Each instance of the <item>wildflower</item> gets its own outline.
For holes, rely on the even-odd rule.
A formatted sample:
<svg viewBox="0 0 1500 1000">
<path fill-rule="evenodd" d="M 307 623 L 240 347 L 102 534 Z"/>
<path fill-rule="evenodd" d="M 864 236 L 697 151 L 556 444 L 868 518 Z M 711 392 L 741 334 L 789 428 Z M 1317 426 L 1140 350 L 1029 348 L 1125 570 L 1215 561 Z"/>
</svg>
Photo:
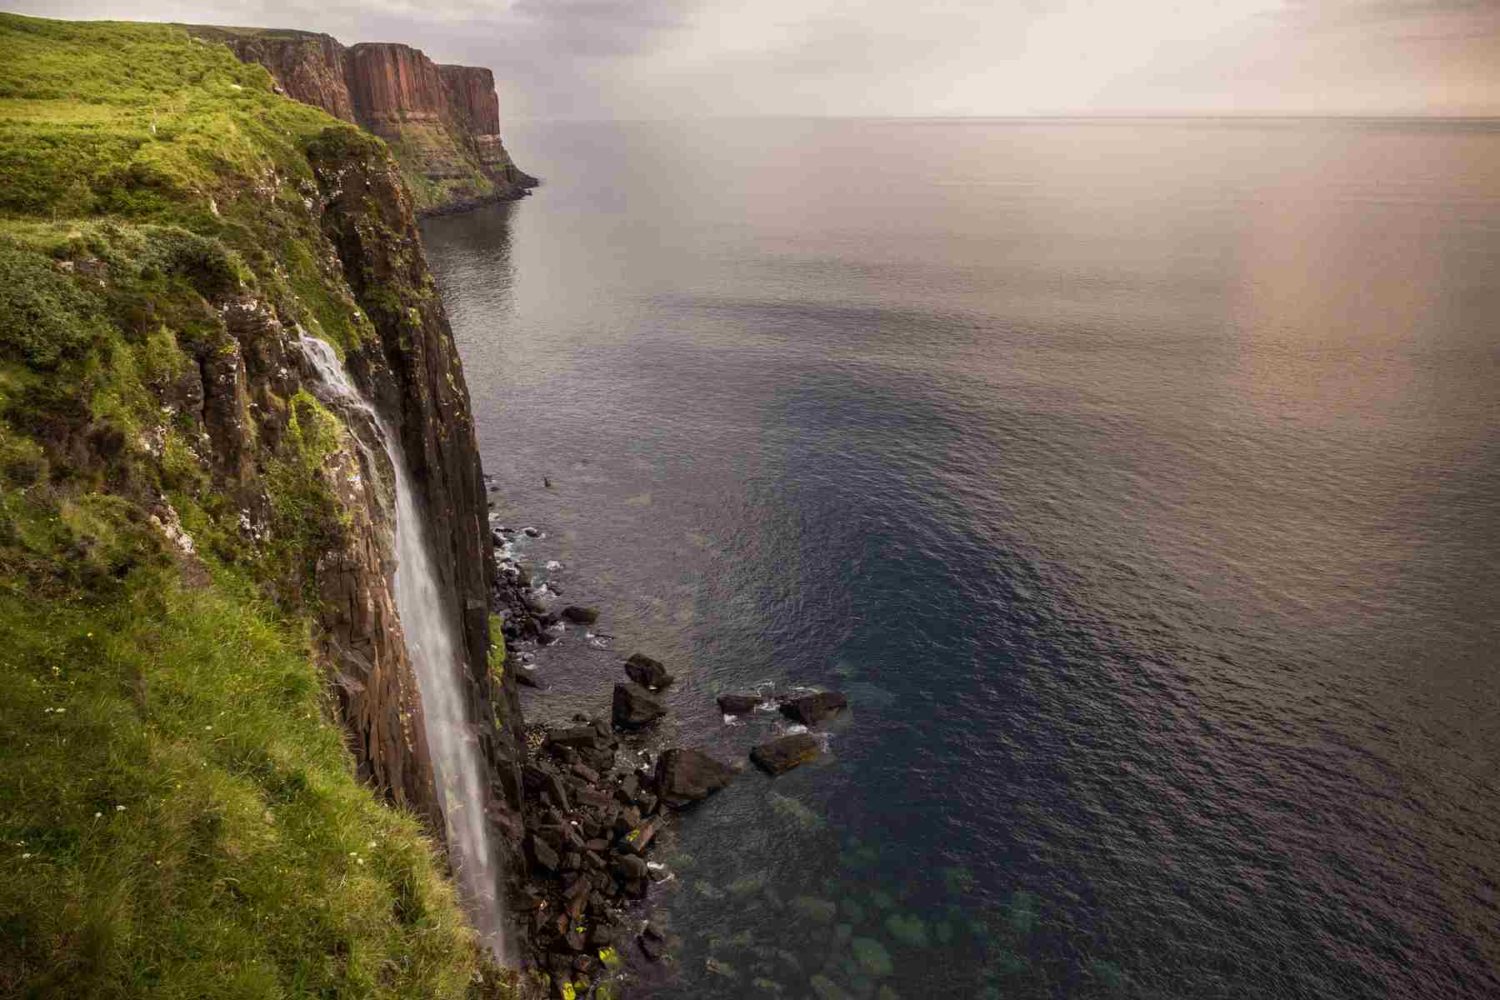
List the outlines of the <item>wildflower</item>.
<svg viewBox="0 0 1500 1000">
<path fill-rule="evenodd" d="M 94 815 L 94 818 L 99 819 L 97 818 L 102 818 L 102 812 L 96 811 Z"/>
<path fill-rule="evenodd" d="M 30 859 L 32 856 L 32 854 L 28 852 L 29 853 L 23 853 L 22 858 L 24 860 Z"/>
<path fill-rule="evenodd" d="M 126 806 L 122 804 L 117 804 L 115 808 L 116 812 L 122 812 L 126 810 Z"/>
</svg>

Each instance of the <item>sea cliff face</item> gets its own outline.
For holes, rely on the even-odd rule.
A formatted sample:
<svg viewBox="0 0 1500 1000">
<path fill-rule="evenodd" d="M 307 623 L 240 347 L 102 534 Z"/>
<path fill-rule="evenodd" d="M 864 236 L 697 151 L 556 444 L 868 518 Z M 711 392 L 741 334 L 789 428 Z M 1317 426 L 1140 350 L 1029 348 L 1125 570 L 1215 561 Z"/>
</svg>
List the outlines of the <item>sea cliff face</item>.
<svg viewBox="0 0 1500 1000">
<path fill-rule="evenodd" d="M 320 108 L 345 121 L 362 126 L 390 143 L 421 214 L 458 210 L 486 201 L 522 197 L 537 181 L 514 166 L 500 136 L 499 106 L 492 71 L 482 68 L 436 64 L 418 49 L 396 43 L 361 43 L 347 48 L 328 35 L 286 30 L 188 26 L 193 36 L 225 44 L 241 59 L 264 66 L 288 96 Z"/>
<path fill-rule="evenodd" d="M 322 99 L 339 118 L 280 96 L 268 72 L 169 25 L 66 24 L 0 14 L 0 156 L 9 178 L 0 198 L 0 739 L 0 829 L 17 869 L 1 888 L 0 992 L 115 995 L 148 980 L 166 993 L 246 995 L 222 970 L 257 970 L 265 992 L 464 996 L 490 980 L 429 840 L 444 830 L 415 677 L 396 607 L 392 475 L 369 430 L 328 404 L 300 342 L 305 334 L 332 343 L 361 393 L 399 436 L 464 655 L 458 680 L 490 779 L 478 804 L 512 879 L 521 877 L 521 721 L 513 677 L 492 671 L 488 600 L 495 570 L 468 394 L 445 314 L 423 257 L 412 196 L 386 146 L 348 123 L 350 117 L 406 129 L 411 114 L 495 126 L 487 73 L 444 73 L 404 46 L 353 54 L 316 35 L 277 50 L 276 78 Z M 346 59 L 360 86 L 328 69 Z"/>
</svg>

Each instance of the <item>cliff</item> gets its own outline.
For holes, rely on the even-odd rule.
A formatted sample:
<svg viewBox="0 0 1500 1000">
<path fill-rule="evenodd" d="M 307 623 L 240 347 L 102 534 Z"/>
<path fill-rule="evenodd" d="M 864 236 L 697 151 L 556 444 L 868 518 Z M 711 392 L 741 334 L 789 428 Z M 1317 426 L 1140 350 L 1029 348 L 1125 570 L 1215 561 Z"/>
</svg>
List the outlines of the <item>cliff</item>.
<svg viewBox="0 0 1500 1000">
<path fill-rule="evenodd" d="M 404 132 L 420 109 L 436 129 L 498 125 L 487 72 L 439 68 L 402 46 L 347 50 L 315 35 L 266 50 L 271 73 L 168 25 L 54 22 L 0 14 L 0 362 L 0 821 L 7 878 L 0 881 L 0 994 L 123 995 L 145 988 L 182 995 L 464 996 L 497 989 L 443 870 L 441 807 L 394 585 L 392 475 L 367 426 L 332 407 L 300 342 L 304 332 L 333 344 L 362 393 L 400 438 L 463 648 L 459 687 L 491 780 L 479 805 L 512 877 L 520 877 L 522 726 L 513 677 L 491 673 L 488 600 L 495 569 L 468 394 L 445 314 L 425 265 L 411 196 L 386 146 L 346 122 L 352 117 Z M 338 115 L 280 97 L 271 75 Z"/>
<path fill-rule="evenodd" d="M 187 26 L 193 36 L 227 45 L 241 60 L 264 65 L 287 95 L 322 109 L 337 118 L 360 125 L 389 142 L 421 214 L 455 210 L 486 201 L 519 198 L 538 182 L 515 166 L 501 140 L 498 99 L 489 69 L 434 64 L 422 51 L 397 43 L 362 43 L 347 48 L 328 35 L 286 30 Z"/>
</svg>

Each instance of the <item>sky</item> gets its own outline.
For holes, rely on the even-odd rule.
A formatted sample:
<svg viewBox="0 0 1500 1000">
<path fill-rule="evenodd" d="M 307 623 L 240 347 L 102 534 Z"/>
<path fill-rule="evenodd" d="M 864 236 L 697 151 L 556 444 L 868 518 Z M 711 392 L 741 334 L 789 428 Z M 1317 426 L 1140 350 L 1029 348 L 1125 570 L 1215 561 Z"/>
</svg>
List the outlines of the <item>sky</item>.
<svg viewBox="0 0 1500 1000">
<path fill-rule="evenodd" d="M 344 42 L 401 40 L 439 60 L 493 68 L 506 119 L 664 118 L 749 115 L 948 116 L 1169 113 L 1500 115 L 1500 0 L 775 0 L 202 0 L 0 0 L 3 9 L 54 17 L 139 19 L 302 28 L 331 33 Z"/>
</svg>

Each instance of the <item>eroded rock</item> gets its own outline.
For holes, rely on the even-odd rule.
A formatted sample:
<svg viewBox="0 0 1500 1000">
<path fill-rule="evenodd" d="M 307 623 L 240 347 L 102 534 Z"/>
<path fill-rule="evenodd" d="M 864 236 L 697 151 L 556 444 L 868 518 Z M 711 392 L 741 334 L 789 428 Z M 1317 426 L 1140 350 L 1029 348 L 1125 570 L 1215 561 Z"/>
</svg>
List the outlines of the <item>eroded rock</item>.
<svg viewBox="0 0 1500 1000">
<path fill-rule="evenodd" d="M 806 732 L 781 737 L 753 748 L 750 753 L 751 760 L 767 774 L 778 775 L 816 758 L 821 752 L 821 746 L 817 738 Z"/>
<path fill-rule="evenodd" d="M 842 693 L 831 691 L 805 695 L 785 700 L 780 705 L 780 712 L 788 718 L 803 725 L 813 726 L 847 708 L 847 699 Z"/>
<path fill-rule="evenodd" d="M 672 748 L 663 752 L 657 764 L 655 779 L 657 793 L 665 804 L 675 808 L 680 808 L 703 799 L 724 787 L 737 774 L 733 768 L 718 761 L 697 749 Z"/>
<path fill-rule="evenodd" d="M 660 661 L 640 653 L 635 653 L 628 658 L 625 664 L 625 671 L 634 682 L 652 690 L 659 690 L 672 684 L 674 679 L 668 672 Z"/>
<path fill-rule="evenodd" d="M 646 726 L 666 714 L 666 706 L 645 688 L 633 682 L 615 684 L 612 702 L 612 721 L 617 728 L 634 729 Z"/>
</svg>

